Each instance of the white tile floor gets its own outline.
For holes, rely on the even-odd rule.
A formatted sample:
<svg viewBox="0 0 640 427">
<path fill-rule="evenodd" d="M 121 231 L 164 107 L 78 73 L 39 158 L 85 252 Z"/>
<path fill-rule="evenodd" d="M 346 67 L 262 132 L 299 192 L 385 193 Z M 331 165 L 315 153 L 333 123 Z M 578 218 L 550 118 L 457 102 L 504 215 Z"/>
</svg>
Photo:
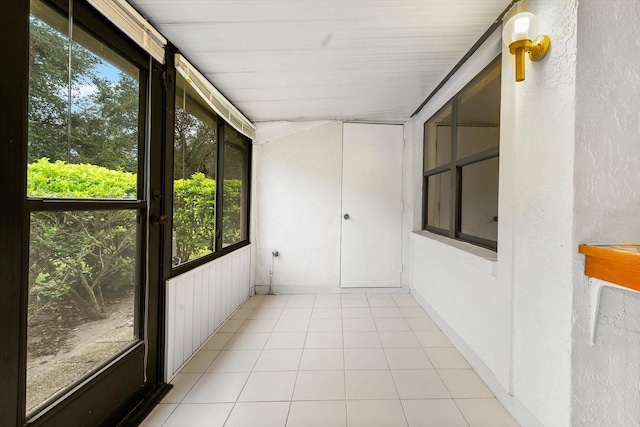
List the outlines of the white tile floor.
<svg viewBox="0 0 640 427">
<path fill-rule="evenodd" d="M 220 427 L 399 427 L 448 426 L 493 427 L 518 426 L 471 367 L 411 296 L 403 294 L 319 294 L 315 295 L 252 296 L 211 338 L 173 380 L 173 389 L 145 420 L 141 426 Z"/>
</svg>

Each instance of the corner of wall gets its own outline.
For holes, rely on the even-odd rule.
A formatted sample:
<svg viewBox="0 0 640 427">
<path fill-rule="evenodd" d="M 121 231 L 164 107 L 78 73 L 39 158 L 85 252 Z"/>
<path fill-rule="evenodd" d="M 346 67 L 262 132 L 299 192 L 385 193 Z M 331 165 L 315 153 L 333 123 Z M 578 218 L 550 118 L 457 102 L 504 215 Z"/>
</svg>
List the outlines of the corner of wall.
<svg viewBox="0 0 640 427">
<path fill-rule="evenodd" d="M 403 188 L 402 239 L 402 261 L 403 267 L 401 283 L 403 287 L 409 288 L 411 277 L 410 235 L 415 228 L 415 213 L 414 209 L 415 203 L 413 189 L 415 184 L 413 175 L 414 145 L 413 122 L 410 120 L 404 123 L 403 128 L 404 147 L 403 156 Z"/>
</svg>

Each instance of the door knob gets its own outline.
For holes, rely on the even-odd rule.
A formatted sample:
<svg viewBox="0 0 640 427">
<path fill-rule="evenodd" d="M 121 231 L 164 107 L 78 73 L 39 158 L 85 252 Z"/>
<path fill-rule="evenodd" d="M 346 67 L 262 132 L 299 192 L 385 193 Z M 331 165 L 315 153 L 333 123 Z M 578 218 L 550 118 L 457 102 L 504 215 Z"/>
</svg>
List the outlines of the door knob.
<svg viewBox="0 0 640 427">
<path fill-rule="evenodd" d="M 344 214 L 344 219 L 347 220 L 350 218 L 349 214 Z"/>
</svg>

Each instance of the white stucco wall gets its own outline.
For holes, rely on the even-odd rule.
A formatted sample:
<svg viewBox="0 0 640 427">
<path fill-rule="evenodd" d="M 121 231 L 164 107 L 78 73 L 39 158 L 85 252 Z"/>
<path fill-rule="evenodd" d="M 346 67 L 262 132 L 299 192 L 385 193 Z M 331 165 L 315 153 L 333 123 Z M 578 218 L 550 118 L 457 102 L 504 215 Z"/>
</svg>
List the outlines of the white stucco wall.
<svg viewBox="0 0 640 427">
<path fill-rule="evenodd" d="M 640 2 L 623 0 L 581 0 L 578 12 L 578 45 L 576 115 L 574 249 L 579 243 L 591 242 L 614 243 L 640 241 L 640 78 L 638 52 L 640 45 L 637 30 L 640 17 Z M 582 274 L 584 267 L 584 257 L 574 252 L 574 300 L 572 421 L 575 426 L 640 426 L 640 294 L 608 289 L 603 290 L 595 346 L 589 346 L 589 301 L 587 293 L 587 281 Z"/>
<path fill-rule="evenodd" d="M 342 165 L 342 121 L 322 122 L 275 122 L 258 124 L 253 159 L 255 168 L 254 195 L 255 240 L 256 248 L 255 257 L 256 285 L 268 285 L 272 250 L 278 250 L 280 255 L 274 262 L 273 284 L 280 287 L 285 286 L 297 291 L 316 290 L 332 291 L 339 288 L 340 276 L 341 179 Z"/>
<path fill-rule="evenodd" d="M 439 237 L 426 238 L 419 233 L 412 235 L 412 253 L 415 264 L 412 270 L 412 287 L 447 323 L 490 369 L 494 369 L 496 365 L 496 310 L 495 299 L 497 283 L 495 268 L 495 261 L 461 250 L 443 242 Z"/>
</svg>

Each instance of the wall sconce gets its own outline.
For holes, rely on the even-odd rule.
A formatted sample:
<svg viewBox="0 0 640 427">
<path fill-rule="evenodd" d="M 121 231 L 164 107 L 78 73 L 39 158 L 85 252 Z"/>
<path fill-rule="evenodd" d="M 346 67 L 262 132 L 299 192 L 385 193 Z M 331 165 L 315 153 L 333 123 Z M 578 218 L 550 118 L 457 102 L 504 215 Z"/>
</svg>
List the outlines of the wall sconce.
<svg viewBox="0 0 640 427">
<path fill-rule="evenodd" d="M 550 46 L 550 38 L 546 35 L 538 35 L 538 22 L 537 18 L 534 14 L 527 12 L 523 12 L 515 15 L 507 21 L 504 27 L 502 37 L 506 46 L 508 46 L 511 54 L 515 54 L 516 66 L 516 83 L 525 80 L 525 52 L 529 52 L 530 60 L 535 62 L 541 60 L 546 54 Z"/>
</svg>

